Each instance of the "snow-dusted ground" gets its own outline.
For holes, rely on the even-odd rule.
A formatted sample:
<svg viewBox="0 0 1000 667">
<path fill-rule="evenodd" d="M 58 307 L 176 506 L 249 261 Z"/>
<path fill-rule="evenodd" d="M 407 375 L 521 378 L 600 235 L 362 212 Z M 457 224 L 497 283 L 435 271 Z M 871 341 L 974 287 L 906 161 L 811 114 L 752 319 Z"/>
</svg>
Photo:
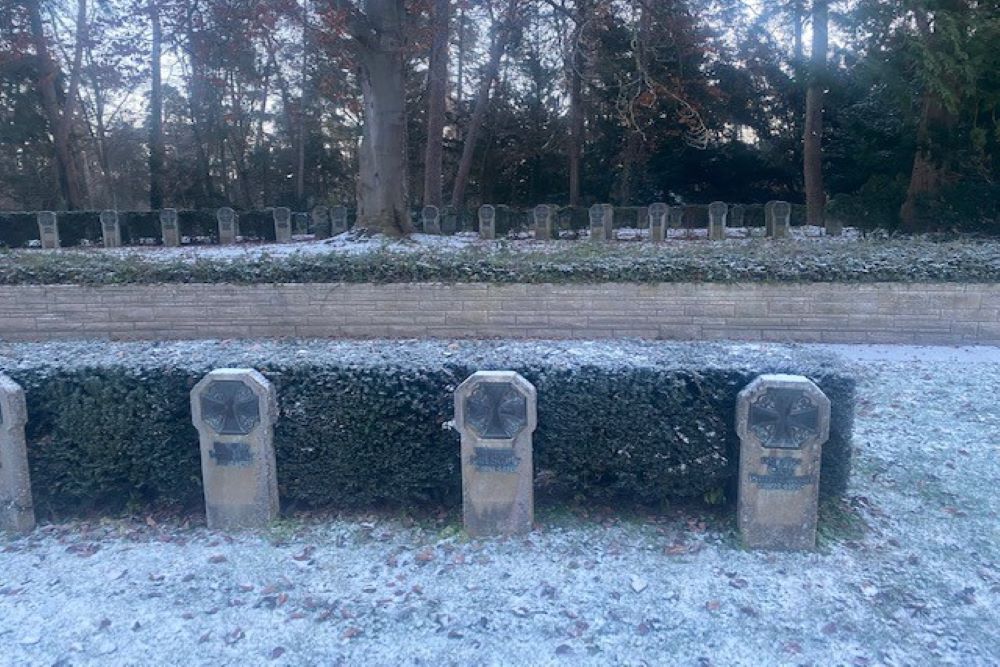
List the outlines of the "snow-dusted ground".
<svg viewBox="0 0 1000 667">
<path fill-rule="evenodd" d="M 109 249 L 98 246 L 67 248 L 62 252 L 99 253 L 123 257 L 136 257 L 164 261 L 194 261 L 201 259 L 230 260 L 234 261 L 298 255 L 315 255 L 330 254 L 353 255 L 377 252 L 408 253 L 426 251 L 443 252 L 469 250 L 492 251 L 553 252 L 566 249 L 587 239 L 588 232 L 584 230 L 580 239 L 570 238 L 571 234 L 563 231 L 564 239 L 557 241 L 534 241 L 531 233 L 522 233 L 508 239 L 492 241 L 481 240 L 476 232 L 464 232 L 447 236 L 430 235 L 418 233 L 402 240 L 393 239 L 380 235 L 364 237 L 348 232 L 326 240 L 318 241 L 310 236 L 301 236 L 293 243 L 240 243 L 228 246 L 212 245 L 186 245 L 174 248 L 149 245 L 140 245 Z M 791 228 L 791 239 L 799 241 L 837 243 L 855 241 L 861 237 L 857 229 L 847 228 L 841 237 L 825 237 L 821 227 L 803 226 Z M 679 243 L 707 239 L 707 229 L 669 229 L 667 243 Z M 728 241 L 744 241 L 764 238 L 763 228 L 727 228 Z M 649 235 L 648 229 L 619 228 L 614 231 L 619 241 L 648 241 Z M 23 252 L 52 252 L 34 249 Z"/>
<path fill-rule="evenodd" d="M 867 526 L 863 532 L 836 528 L 838 513 L 827 512 L 818 553 L 776 554 L 743 551 L 735 538 L 731 509 L 716 514 L 679 508 L 656 516 L 630 516 L 595 508 L 589 513 L 540 509 L 537 531 L 529 537 L 496 541 L 464 539 L 455 514 L 410 520 L 396 516 L 296 517 L 264 533 L 230 537 L 201 528 L 199 519 L 76 522 L 43 526 L 32 537 L 0 543 L 0 663 L 13 665 L 148 664 L 567 664 L 732 665 L 809 664 L 834 665 L 995 665 L 1000 663 L 1000 413 L 1000 348 L 828 347 L 853 360 L 862 379 L 856 429 L 856 466 L 847 505 Z"/>
</svg>

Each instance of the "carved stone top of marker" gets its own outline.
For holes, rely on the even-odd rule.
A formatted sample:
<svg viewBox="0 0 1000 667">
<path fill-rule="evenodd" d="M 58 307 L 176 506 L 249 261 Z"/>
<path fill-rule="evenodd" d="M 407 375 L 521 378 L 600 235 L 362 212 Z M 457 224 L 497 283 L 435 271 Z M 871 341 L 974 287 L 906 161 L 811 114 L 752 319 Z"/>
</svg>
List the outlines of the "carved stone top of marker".
<svg viewBox="0 0 1000 667">
<path fill-rule="evenodd" d="M 275 225 L 290 226 L 291 222 L 291 212 L 289 208 L 285 207 L 277 207 L 273 209 L 273 217 Z"/>
<path fill-rule="evenodd" d="M 684 214 L 685 210 L 683 206 L 670 206 L 667 213 L 669 225 L 672 228 L 682 228 L 684 221 Z"/>
<path fill-rule="evenodd" d="M 0 373 L 0 428 L 8 431 L 25 425 L 27 421 L 26 405 L 22 388 L 6 375 Z"/>
<path fill-rule="evenodd" d="M 546 222 L 550 219 L 552 212 L 551 207 L 545 204 L 539 204 L 533 208 L 533 215 L 535 223 L 538 224 Z"/>
<path fill-rule="evenodd" d="M 217 219 L 219 223 L 232 225 L 234 223 L 236 215 L 234 209 L 227 207 L 218 208 L 217 215 Z"/>
<path fill-rule="evenodd" d="M 104 210 L 99 215 L 99 219 L 102 225 L 106 227 L 117 225 L 119 221 L 118 213 L 114 210 Z"/>
<path fill-rule="evenodd" d="M 177 210 L 172 208 L 161 209 L 159 213 L 159 219 L 163 228 L 176 228 L 178 219 Z"/>
<path fill-rule="evenodd" d="M 55 212 L 49 211 L 41 211 L 37 213 L 37 221 L 39 225 L 46 226 L 54 226 L 57 220 Z"/>
<path fill-rule="evenodd" d="M 457 388 L 455 394 L 455 424 L 462 436 L 463 513 L 466 530 L 473 536 L 530 533 L 533 522 L 533 482 L 532 435 L 537 423 L 535 387 L 517 373 L 510 371 L 482 371 L 474 374 Z"/>
<path fill-rule="evenodd" d="M 589 208 L 589 219 L 591 227 L 599 227 L 603 225 L 604 213 L 602 205 L 598 204 L 595 204 Z"/>
<path fill-rule="evenodd" d="M 669 208 L 667 204 L 660 202 L 651 205 L 648 210 L 648 213 L 651 220 L 664 220 L 668 214 Z"/>
<path fill-rule="evenodd" d="M 480 207 L 478 212 L 480 219 L 489 222 L 493 222 L 495 219 L 496 211 L 494 205 L 484 205 Z"/>
<path fill-rule="evenodd" d="M 804 377 L 792 375 L 762 375 L 752 382 L 738 395 L 736 425 L 741 442 L 738 520 L 743 538 L 748 547 L 771 549 L 811 549 L 815 544 L 820 464 L 823 444 L 829 437 L 830 419 L 830 401 L 816 385 Z"/>
<path fill-rule="evenodd" d="M 314 224 L 316 224 L 327 221 L 329 216 L 329 210 L 327 206 L 319 205 L 312 209 L 311 213 Z"/>
<path fill-rule="evenodd" d="M 433 205 L 428 205 L 423 207 L 422 212 L 422 219 L 425 221 L 438 219 L 440 212 L 438 207 Z"/>
<path fill-rule="evenodd" d="M 436 206 L 432 205 L 428 205 L 423 207 L 421 214 L 423 231 L 428 234 L 441 234 L 440 215 L 440 209 Z"/>
</svg>

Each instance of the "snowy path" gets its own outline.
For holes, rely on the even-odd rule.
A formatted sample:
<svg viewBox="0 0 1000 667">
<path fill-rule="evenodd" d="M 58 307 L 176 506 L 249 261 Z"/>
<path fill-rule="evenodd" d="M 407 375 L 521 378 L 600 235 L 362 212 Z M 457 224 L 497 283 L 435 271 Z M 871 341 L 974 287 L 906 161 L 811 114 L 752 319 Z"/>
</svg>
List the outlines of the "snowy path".
<svg viewBox="0 0 1000 667">
<path fill-rule="evenodd" d="M 1000 349 L 845 348 L 838 350 L 857 364 L 862 381 L 856 435 L 856 466 L 848 505 L 869 525 L 865 532 L 833 525 L 850 512 L 826 512 L 820 551 L 814 554 L 754 554 L 737 548 L 731 513 L 690 515 L 679 509 L 653 518 L 540 510 L 540 529 L 528 538 L 495 542 L 466 540 L 458 534 L 454 516 L 410 520 L 380 516 L 286 521 L 265 534 L 231 538 L 177 522 L 111 521 L 45 526 L 28 539 L 0 543 L 0 663 L 13 665 L 150 664 L 676 664 L 683 665 L 842 664 L 851 665 L 998 664 L 1000 653 Z"/>
</svg>

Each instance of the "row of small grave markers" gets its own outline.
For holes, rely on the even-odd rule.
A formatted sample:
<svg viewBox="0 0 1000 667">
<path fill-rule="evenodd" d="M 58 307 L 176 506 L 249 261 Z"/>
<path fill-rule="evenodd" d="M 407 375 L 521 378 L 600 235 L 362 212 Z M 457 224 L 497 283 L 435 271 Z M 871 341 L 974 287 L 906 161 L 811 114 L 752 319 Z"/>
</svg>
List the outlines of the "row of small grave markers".
<svg viewBox="0 0 1000 667">
<path fill-rule="evenodd" d="M 660 242 L 666 238 L 666 229 L 682 227 L 683 208 L 656 202 L 647 208 L 651 241 Z M 731 215 L 733 227 L 743 225 L 744 209 L 740 204 L 732 207 L 723 202 L 713 202 L 709 207 L 709 239 L 724 240 Z M 340 206 L 330 209 L 320 206 L 313 209 L 311 217 L 319 239 L 347 232 L 348 212 L 346 207 Z M 770 201 L 765 206 L 766 236 L 774 238 L 787 238 L 790 233 L 791 205 L 783 201 Z M 591 240 L 613 240 L 614 208 L 609 204 L 596 204 L 589 209 Z M 555 208 L 544 204 L 533 208 L 534 236 L 538 241 L 556 238 Z M 238 233 L 238 215 L 232 208 L 224 207 L 217 210 L 218 238 L 220 244 L 234 244 Z M 60 243 L 56 213 L 44 211 L 37 214 L 42 249 L 60 248 Z M 112 209 L 99 213 L 104 247 L 120 247 L 122 243 L 118 213 Z M 174 247 L 181 245 L 176 209 L 169 208 L 159 211 L 163 246 Z M 286 207 L 277 207 L 272 210 L 276 242 L 285 244 L 292 240 L 292 211 Z M 496 239 L 496 208 L 485 204 L 478 210 L 480 238 Z M 425 206 L 422 211 L 422 227 L 425 234 L 442 235 L 441 211 L 435 206 Z"/>
<path fill-rule="evenodd" d="M 793 375 L 760 375 L 738 395 L 736 429 L 741 441 L 739 482 L 738 523 L 745 545 L 754 548 L 800 550 L 815 547 L 820 459 L 822 446 L 829 437 L 830 401 L 807 377 Z M 279 517 L 279 504 L 273 428 L 279 416 L 275 387 L 257 370 L 225 368 L 211 371 L 190 392 L 192 420 L 199 434 L 207 525 L 214 529 L 260 528 Z M 477 371 L 454 391 L 455 427 L 460 432 L 464 527 L 471 536 L 524 534 L 532 531 L 534 519 L 533 433 L 537 425 L 537 394 L 533 385 L 514 371 Z M 0 375 L 0 528 L 20 532 L 33 530 L 35 523 L 27 459 L 25 428 L 27 418 L 24 389 L 5 376 Z"/>
</svg>

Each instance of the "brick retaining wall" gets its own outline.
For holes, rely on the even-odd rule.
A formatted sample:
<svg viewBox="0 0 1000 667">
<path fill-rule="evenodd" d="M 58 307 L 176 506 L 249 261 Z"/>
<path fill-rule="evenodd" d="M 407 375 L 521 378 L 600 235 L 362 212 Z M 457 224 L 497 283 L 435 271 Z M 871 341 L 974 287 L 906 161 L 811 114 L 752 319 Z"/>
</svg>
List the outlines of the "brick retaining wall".
<svg viewBox="0 0 1000 667">
<path fill-rule="evenodd" d="M 673 339 L 728 339 L 777 341 L 964 344 L 1000 344 L 1000 284 L 688 284 L 502 285 L 480 284 L 308 284 L 240 285 L 192 284 L 108 286 L 0 286 L 0 340 L 40 340 L 64 338 L 160 339 L 298 336 L 303 337 L 452 337 L 585 338 L 630 337 Z"/>
</svg>

